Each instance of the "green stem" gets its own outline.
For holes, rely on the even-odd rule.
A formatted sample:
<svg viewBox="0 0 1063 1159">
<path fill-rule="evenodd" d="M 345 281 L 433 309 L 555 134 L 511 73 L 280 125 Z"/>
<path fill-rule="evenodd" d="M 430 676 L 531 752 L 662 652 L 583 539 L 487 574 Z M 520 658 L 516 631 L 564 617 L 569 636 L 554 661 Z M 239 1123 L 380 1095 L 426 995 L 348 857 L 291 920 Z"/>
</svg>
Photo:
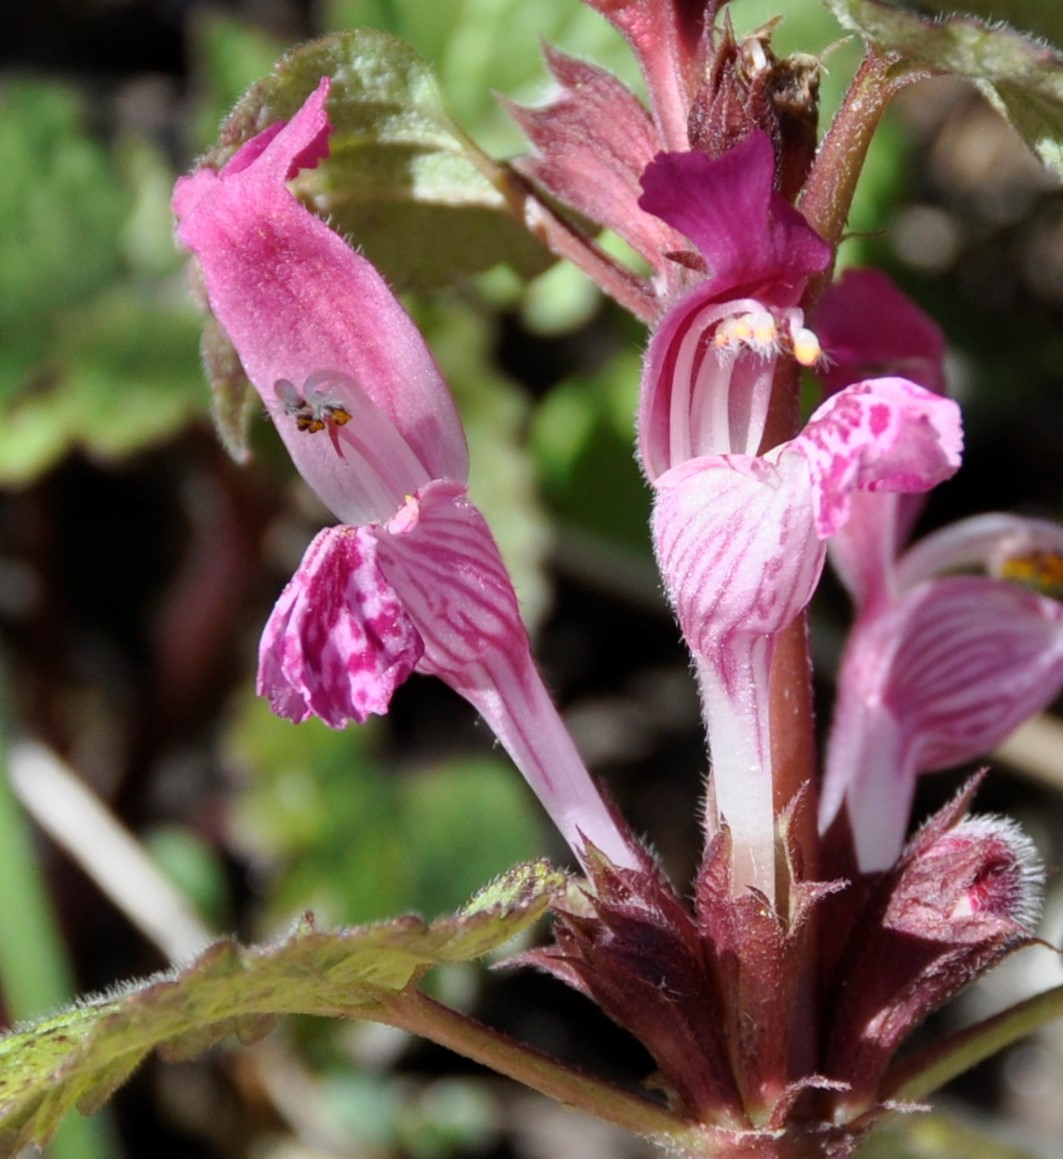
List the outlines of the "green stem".
<svg viewBox="0 0 1063 1159">
<path fill-rule="evenodd" d="M 907 1101 L 919 1101 L 963 1072 L 1049 1022 L 1063 1017 L 1063 986 L 1057 986 L 929 1046 L 899 1063 L 886 1073 L 882 1089 L 883 1097 Z"/>
<path fill-rule="evenodd" d="M 406 991 L 381 1020 L 433 1041 L 566 1105 L 578 1108 L 600 1119 L 641 1135 L 674 1138 L 695 1128 L 657 1103 L 592 1077 L 439 1003 L 420 992 Z"/>
<path fill-rule="evenodd" d="M 0 985 L 8 1015 L 15 1022 L 59 1008 L 71 1001 L 76 991 L 51 902 L 36 856 L 27 819 L 13 793 L 8 774 L 4 730 L 0 724 L 0 864 L 0 977 Z M 48 1148 L 52 1159 L 106 1159 L 114 1153 L 106 1123 L 100 1119 L 70 1118 L 61 1125 Z"/>
</svg>

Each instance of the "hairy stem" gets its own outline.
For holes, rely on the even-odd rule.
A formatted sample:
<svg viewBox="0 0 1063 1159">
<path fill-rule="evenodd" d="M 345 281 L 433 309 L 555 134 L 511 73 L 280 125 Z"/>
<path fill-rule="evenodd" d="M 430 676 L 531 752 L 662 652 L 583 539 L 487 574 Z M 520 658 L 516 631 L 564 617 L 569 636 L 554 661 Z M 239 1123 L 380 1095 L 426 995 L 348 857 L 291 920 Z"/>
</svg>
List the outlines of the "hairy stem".
<svg viewBox="0 0 1063 1159">
<path fill-rule="evenodd" d="M 820 146 L 798 204 L 808 223 L 835 248 L 842 239 L 858 180 L 874 134 L 889 102 L 902 88 L 929 75 L 927 71 L 900 64 L 898 58 L 870 44 L 863 61 Z M 834 270 L 829 267 L 809 281 L 801 306 L 810 317 Z"/>
<path fill-rule="evenodd" d="M 660 1105 L 575 1070 L 559 1061 L 441 1004 L 418 991 L 406 991 L 381 1019 L 453 1050 L 568 1106 L 576 1107 L 600 1119 L 641 1135 L 670 1137 L 691 1127 Z"/>
</svg>

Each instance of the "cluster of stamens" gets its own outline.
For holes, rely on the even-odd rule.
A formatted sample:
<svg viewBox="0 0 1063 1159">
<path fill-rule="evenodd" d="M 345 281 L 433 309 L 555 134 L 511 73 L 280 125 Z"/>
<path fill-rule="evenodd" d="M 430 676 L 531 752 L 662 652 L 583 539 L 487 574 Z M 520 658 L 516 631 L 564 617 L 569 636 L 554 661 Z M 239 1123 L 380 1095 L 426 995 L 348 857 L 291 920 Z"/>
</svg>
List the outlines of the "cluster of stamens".
<svg viewBox="0 0 1063 1159">
<path fill-rule="evenodd" d="M 782 327 L 770 311 L 763 310 L 734 315 L 721 321 L 714 332 L 714 344 L 719 355 L 736 355 L 744 350 L 765 358 L 784 353 L 790 354 L 801 366 L 811 367 L 824 360 L 824 353 L 816 336 L 811 330 L 798 323 L 795 318 L 789 318 Z"/>
<path fill-rule="evenodd" d="M 308 386 L 304 397 L 290 380 L 280 379 L 275 383 L 275 391 L 282 405 L 284 413 L 294 418 L 297 429 L 302 432 L 313 434 L 334 426 L 344 426 L 353 416 L 341 403 L 320 389 L 315 390 Z"/>
</svg>

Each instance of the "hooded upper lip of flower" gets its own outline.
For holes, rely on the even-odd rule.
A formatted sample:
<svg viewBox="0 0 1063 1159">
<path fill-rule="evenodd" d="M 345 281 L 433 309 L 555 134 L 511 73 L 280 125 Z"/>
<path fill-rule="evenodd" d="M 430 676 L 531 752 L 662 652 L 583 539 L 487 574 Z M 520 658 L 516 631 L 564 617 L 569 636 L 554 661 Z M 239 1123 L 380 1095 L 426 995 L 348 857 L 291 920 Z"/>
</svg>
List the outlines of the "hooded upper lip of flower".
<svg viewBox="0 0 1063 1159">
<path fill-rule="evenodd" d="M 658 154 L 643 176 L 642 208 L 667 222 L 693 242 L 706 266 L 706 276 L 667 310 L 654 331 L 646 357 L 640 398 L 639 447 L 643 467 L 651 482 L 683 459 L 732 451 L 756 455 L 762 437 L 776 359 L 808 336 L 798 304 L 809 276 L 827 267 L 833 251 L 811 228 L 798 211 L 774 191 L 775 154 L 767 134 L 756 132 L 717 159 L 698 152 Z"/>
<path fill-rule="evenodd" d="M 203 168 L 177 182 L 173 199 L 178 239 L 196 255 L 205 276 L 211 309 L 240 355 L 245 372 L 259 394 L 297 466 L 325 504 L 346 524 L 388 520 L 410 494 L 433 478 L 465 482 L 469 466 L 464 433 L 450 394 L 421 335 L 376 270 L 321 220 L 305 210 L 284 183 L 327 155 L 329 127 L 325 107 L 330 81 L 326 77 L 290 121 L 273 126 L 244 145 L 219 172 Z"/>
</svg>

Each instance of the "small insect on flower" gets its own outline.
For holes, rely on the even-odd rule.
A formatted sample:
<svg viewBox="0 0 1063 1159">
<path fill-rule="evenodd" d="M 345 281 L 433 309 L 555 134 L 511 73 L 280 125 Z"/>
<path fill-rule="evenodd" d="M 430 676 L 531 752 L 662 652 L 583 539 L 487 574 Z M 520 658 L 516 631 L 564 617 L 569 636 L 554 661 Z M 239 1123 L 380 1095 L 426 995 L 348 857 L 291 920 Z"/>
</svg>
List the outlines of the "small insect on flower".
<svg viewBox="0 0 1063 1159">
<path fill-rule="evenodd" d="M 274 390 L 282 406 L 283 413 L 294 419 L 297 430 L 311 435 L 327 429 L 335 451 L 344 458 L 339 439 L 339 428 L 347 424 L 352 418 L 351 411 L 329 391 L 329 385 L 335 381 L 335 375 L 314 374 L 307 379 L 302 394 L 290 380 L 280 379 L 274 385 Z"/>
</svg>

